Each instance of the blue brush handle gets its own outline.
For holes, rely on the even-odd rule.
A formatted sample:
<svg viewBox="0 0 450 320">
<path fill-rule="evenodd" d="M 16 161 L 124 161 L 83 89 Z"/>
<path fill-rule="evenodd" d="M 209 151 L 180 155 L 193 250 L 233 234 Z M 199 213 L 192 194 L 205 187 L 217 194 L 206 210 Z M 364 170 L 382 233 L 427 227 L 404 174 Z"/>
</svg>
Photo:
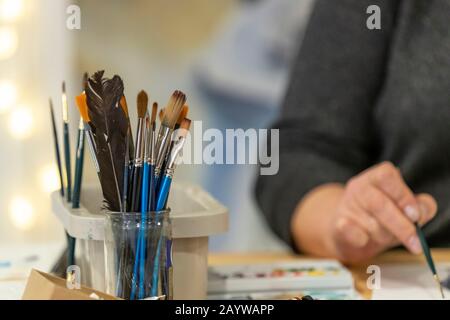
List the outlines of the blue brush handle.
<svg viewBox="0 0 450 320">
<path fill-rule="evenodd" d="M 169 194 L 172 180 L 172 176 L 166 175 L 162 178 L 160 185 L 159 192 L 157 197 L 156 206 L 156 211 L 160 211 L 165 209 L 166 202 Z"/>
<path fill-rule="evenodd" d="M 139 290 L 138 295 L 139 299 L 143 299 L 144 279 L 145 263 L 145 249 L 144 247 L 145 243 L 144 239 L 145 234 L 145 230 L 144 226 L 146 222 L 148 195 L 148 187 L 149 165 L 146 163 L 144 163 L 143 170 L 142 184 L 141 205 L 141 227 L 139 231 L 136 248 L 135 263 L 134 262 L 132 281 L 132 290 L 130 298 L 132 300 L 134 300 L 136 296 L 136 281 L 138 278 L 139 284 Z M 138 267 L 139 269 L 139 277 L 138 274 Z"/>
<path fill-rule="evenodd" d="M 165 206 L 170 190 L 172 179 L 171 175 L 166 175 L 162 178 L 156 204 L 156 211 L 160 211 L 165 209 Z M 159 272 L 159 258 L 161 254 L 161 247 L 162 235 L 160 235 L 158 242 L 156 254 L 155 253 L 154 267 L 152 277 L 152 289 L 151 296 L 157 296 Z"/>
<path fill-rule="evenodd" d="M 144 292 L 145 272 L 145 262 L 146 258 L 145 254 L 146 250 L 146 235 L 145 228 L 147 216 L 148 207 L 149 183 L 150 165 L 146 162 L 144 165 L 142 185 L 141 208 L 142 217 L 141 220 L 141 231 L 139 236 L 140 244 L 140 249 L 139 262 L 140 266 L 139 289 L 139 299 L 144 299 L 145 291 Z"/>
</svg>

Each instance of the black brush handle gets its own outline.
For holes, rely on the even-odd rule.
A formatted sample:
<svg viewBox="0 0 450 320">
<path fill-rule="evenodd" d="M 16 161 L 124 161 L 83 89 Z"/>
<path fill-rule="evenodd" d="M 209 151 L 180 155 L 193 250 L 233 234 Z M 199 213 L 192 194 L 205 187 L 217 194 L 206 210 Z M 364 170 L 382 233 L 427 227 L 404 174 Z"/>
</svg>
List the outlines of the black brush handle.
<svg viewBox="0 0 450 320">
<path fill-rule="evenodd" d="M 65 158 L 67 189 L 67 202 L 71 202 L 72 197 L 71 176 L 71 168 L 70 151 L 70 147 L 69 130 L 68 123 L 64 123 L 63 127 L 64 141 L 64 150 Z"/>
<path fill-rule="evenodd" d="M 81 191 L 84 160 L 84 147 L 85 137 L 84 130 L 80 129 L 78 132 L 78 140 L 76 160 L 75 169 L 74 186 L 72 200 L 72 208 L 79 208 L 80 202 Z"/>
<path fill-rule="evenodd" d="M 54 106 L 50 105 L 51 119 L 52 123 L 53 135 L 54 139 L 55 153 L 58 170 L 60 182 L 60 193 L 63 198 L 65 195 L 64 187 L 64 183 L 62 169 L 61 159 L 59 147 L 58 135 L 57 131 L 56 124 L 53 107 Z"/>
<path fill-rule="evenodd" d="M 156 188 L 155 184 L 156 182 L 154 169 L 154 165 L 150 165 L 149 180 L 149 188 L 148 207 L 148 211 L 154 211 L 155 209 L 155 204 L 156 194 L 155 196 Z"/>
<path fill-rule="evenodd" d="M 130 167 L 128 162 L 126 161 L 124 168 L 123 181 L 123 186 L 122 203 L 122 207 L 125 212 L 127 212 L 129 207 L 128 204 L 128 195 L 129 191 L 128 188 L 130 180 L 129 175 L 130 177 Z"/>
<path fill-rule="evenodd" d="M 134 167 L 133 180 L 131 202 L 130 210 L 133 212 L 140 212 L 140 208 L 139 204 L 140 194 L 142 179 L 142 167 L 140 166 L 136 166 Z"/>
</svg>

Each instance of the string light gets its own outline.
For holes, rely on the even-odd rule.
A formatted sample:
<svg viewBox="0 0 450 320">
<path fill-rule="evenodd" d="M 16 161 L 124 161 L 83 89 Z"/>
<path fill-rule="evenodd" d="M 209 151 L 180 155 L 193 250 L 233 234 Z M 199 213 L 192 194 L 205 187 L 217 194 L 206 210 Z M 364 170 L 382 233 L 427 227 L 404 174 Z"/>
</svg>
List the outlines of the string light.
<svg viewBox="0 0 450 320">
<path fill-rule="evenodd" d="M 22 13 L 23 5 L 23 1 L 21 0 L 1 0 L 0 5 L 0 15 L 1 19 L 7 22 L 11 22 L 19 18 Z"/>
<path fill-rule="evenodd" d="M 32 130 L 33 122 L 33 118 L 32 113 L 30 109 L 25 107 L 19 107 L 11 113 L 9 121 L 9 126 L 10 132 L 12 136 L 18 139 L 24 139 L 30 136 Z"/>
<path fill-rule="evenodd" d="M 27 230 L 33 226 L 34 222 L 34 215 L 33 208 L 31 204 L 28 200 L 21 196 L 17 196 L 11 201 L 9 210 L 10 216 L 11 221 L 16 228 L 23 230 Z"/>
<path fill-rule="evenodd" d="M 17 90 L 13 83 L 9 81 L 3 80 L 5 81 L 0 81 L 0 114 L 5 112 L 7 111 L 16 103 L 17 99 Z"/>
<path fill-rule="evenodd" d="M 0 30 L 0 60 L 3 60 L 11 58 L 15 53 L 17 49 L 18 45 L 18 37 L 17 33 L 13 28 L 9 27 L 1 27 Z"/>
<path fill-rule="evenodd" d="M 58 173 L 56 168 L 55 165 L 48 165 L 43 168 L 42 169 L 40 175 L 40 182 L 41 188 L 44 192 L 49 193 L 59 189 L 60 187 L 60 182 Z"/>
</svg>

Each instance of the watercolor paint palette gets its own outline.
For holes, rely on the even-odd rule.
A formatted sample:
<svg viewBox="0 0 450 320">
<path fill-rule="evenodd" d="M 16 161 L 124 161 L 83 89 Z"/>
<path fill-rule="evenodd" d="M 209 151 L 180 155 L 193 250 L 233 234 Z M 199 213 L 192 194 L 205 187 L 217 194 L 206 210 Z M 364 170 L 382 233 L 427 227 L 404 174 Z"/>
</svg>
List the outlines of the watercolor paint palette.
<svg viewBox="0 0 450 320">
<path fill-rule="evenodd" d="M 300 292 L 315 291 L 324 292 L 336 291 L 354 292 L 354 283 L 350 272 L 337 261 L 329 260 L 303 260 L 301 261 L 267 264 L 237 265 L 214 266 L 209 268 L 208 281 L 208 291 L 209 295 L 220 294 L 250 293 L 267 292 Z"/>
</svg>

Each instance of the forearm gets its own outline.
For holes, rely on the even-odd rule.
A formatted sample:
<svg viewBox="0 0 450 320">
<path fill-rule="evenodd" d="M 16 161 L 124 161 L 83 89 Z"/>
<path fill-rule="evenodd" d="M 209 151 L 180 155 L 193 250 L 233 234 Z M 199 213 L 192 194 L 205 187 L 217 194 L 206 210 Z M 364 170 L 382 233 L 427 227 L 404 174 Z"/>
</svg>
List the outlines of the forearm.
<svg viewBox="0 0 450 320">
<path fill-rule="evenodd" d="M 330 257 L 334 257 L 336 253 L 331 238 L 331 233 L 332 215 L 336 208 L 344 192 L 344 187 L 340 184 L 324 184 L 312 190 L 307 194 L 303 198 L 298 204 L 292 217 L 291 226 L 291 230 L 295 244 L 299 250 L 305 253 L 322 256 Z"/>
</svg>

